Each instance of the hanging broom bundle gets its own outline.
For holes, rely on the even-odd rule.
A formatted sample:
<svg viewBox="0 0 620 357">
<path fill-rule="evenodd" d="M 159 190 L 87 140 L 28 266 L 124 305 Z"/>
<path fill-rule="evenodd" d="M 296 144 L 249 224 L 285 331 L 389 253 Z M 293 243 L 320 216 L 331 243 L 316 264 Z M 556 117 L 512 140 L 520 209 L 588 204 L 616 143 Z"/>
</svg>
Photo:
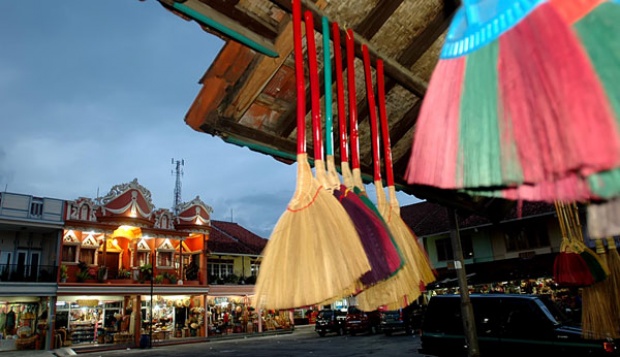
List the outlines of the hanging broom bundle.
<svg viewBox="0 0 620 357">
<path fill-rule="evenodd" d="M 560 286 L 577 286 L 579 287 L 588 286 L 606 279 L 609 274 L 609 271 L 604 261 L 593 251 L 585 245 L 581 231 L 581 226 L 579 222 L 577 206 L 574 203 L 568 204 L 556 201 L 555 206 L 563 238 L 559 253 L 554 262 L 554 279 Z"/>
<path fill-rule="evenodd" d="M 360 277 L 360 283 L 347 292 L 354 294 L 363 289 L 389 277 L 397 271 L 392 267 L 400 267 L 400 257 L 397 249 L 391 239 L 389 232 L 378 217 L 362 201 L 358 196 L 352 193 L 348 193 L 346 187 L 341 187 L 335 167 L 333 155 L 333 125 L 331 92 L 331 66 L 329 32 L 329 26 L 327 18 L 323 17 L 322 22 L 323 29 L 325 89 L 325 147 L 328 169 L 326 174 L 322 156 L 315 156 L 315 168 L 319 179 L 328 190 L 334 194 L 351 219 L 360 238 L 371 266 L 371 270 Z M 318 74 L 317 53 L 314 38 L 308 35 L 313 32 L 313 21 L 311 12 L 306 12 L 307 44 L 309 60 L 312 107 L 312 124 L 315 149 L 322 147 L 320 100 Z"/>
<path fill-rule="evenodd" d="M 264 250 L 261 271 L 256 282 L 256 306 L 262 308 L 285 309 L 316 304 L 333 298 L 352 286 L 359 278 L 371 268 L 362 245 L 351 220 L 337 200 L 313 177 L 306 152 L 305 121 L 305 86 L 304 82 L 301 24 L 301 0 L 293 0 L 293 21 L 297 106 L 297 186 L 294 195 L 287 208 L 278 221 Z"/>
<path fill-rule="evenodd" d="M 393 233 L 394 238 L 401 249 L 405 262 L 404 267 L 391 278 L 364 291 L 357 296 L 357 302 L 360 309 L 369 311 L 382 307 L 390 310 L 394 310 L 405 307 L 417 299 L 426 285 L 435 280 L 435 276 L 426 254 L 409 228 L 400 217 L 400 207 L 396 199 L 392 166 L 391 150 L 387 125 L 387 114 L 385 106 L 384 80 L 383 73 L 383 63 L 379 58 L 376 65 L 380 123 L 383 140 L 386 176 L 390 194 L 390 203 L 386 200 L 378 165 L 379 159 L 378 155 L 374 153 L 375 171 L 375 183 L 377 195 L 377 207 Z M 376 114 L 373 118 L 374 106 L 374 101 L 369 94 L 369 110 L 371 114 L 371 128 L 374 151 L 378 150 L 379 144 L 378 126 Z M 367 82 L 367 93 L 372 93 L 372 87 L 368 85 L 371 81 L 370 76 L 370 61 L 367 48 L 363 47 L 364 64 Z"/>
<path fill-rule="evenodd" d="M 428 185 L 451 189 L 482 190 L 481 194 L 508 196 L 533 200 L 580 200 L 591 196 L 587 183 L 587 176 L 620 167 L 620 141 L 613 109 L 595 69 L 578 38 L 553 5 L 546 1 L 526 0 L 494 2 L 465 1 L 454 17 L 437 66 L 432 76 L 418 121 L 406 178 L 409 183 Z"/>
<path fill-rule="evenodd" d="M 582 334 L 584 338 L 593 339 L 600 339 L 611 338 L 616 339 L 620 338 L 620 321 L 614 296 L 618 295 L 618 290 L 612 290 L 616 287 L 611 279 L 606 279 L 583 288 L 582 293 Z M 605 265 L 607 265 L 607 256 L 602 239 L 595 239 L 596 251 Z"/>
</svg>

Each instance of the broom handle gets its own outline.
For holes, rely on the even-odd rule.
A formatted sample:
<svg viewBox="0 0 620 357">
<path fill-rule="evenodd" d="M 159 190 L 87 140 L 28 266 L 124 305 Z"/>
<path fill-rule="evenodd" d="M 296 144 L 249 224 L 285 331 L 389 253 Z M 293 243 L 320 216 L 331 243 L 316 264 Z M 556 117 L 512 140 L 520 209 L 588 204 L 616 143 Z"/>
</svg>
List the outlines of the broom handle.
<svg viewBox="0 0 620 357">
<path fill-rule="evenodd" d="M 347 128 L 344 98 L 344 82 L 343 75 L 341 46 L 340 35 L 340 30 L 337 23 L 335 21 L 332 25 L 334 48 L 334 58 L 336 69 L 337 97 L 338 119 L 339 123 L 340 147 L 341 162 L 348 162 Z"/>
<path fill-rule="evenodd" d="M 391 144 L 389 132 L 385 98 L 385 90 L 384 73 L 383 60 L 377 59 L 376 67 L 377 75 L 377 84 L 379 108 L 380 125 L 382 133 L 382 140 L 384 148 L 384 155 L 386 178 L 387 186 L 394 186 L 393 164 L 392 159 Z"/>
<path fill-rule="evenodd" d="M 320 99 L 319 82 L 316 46 L 314 35 L 314 29 L 313 14 L 307 10 L 304 14 L 306 29 L 306 38 L 309 63 L 309 71 L 311 95 L 311 105 L 313 137 L 314 153 L 314 160 L 323 160 L 323 150 L 320 126 L 321 117 L 320 106 Z"/>
<path fill-rule="evenodd" d="M 355 57 L 354 52 L 354 35 L 352 30 L 348 28 L 346 42 L 347 58 L 347 68 L 348 88 L 349 110 L 350 132 L 351 166 L 353 169 L 360 168 L 359 155 L 359 142 L 358 135 L 357 112 L 355 81 L 355 68 L 354 61 Z"/>
<path fill-rule="evenodd" d="M 303 53 L 302 41 L 301 10 L 301 0 L 292 0 L 293 12 L 294 55 L 295 59 L 296 90 L 297 98 L 297 154 L 304 154 L 306 150 L 305 119 L 306 113 L 306 104 L 305 100 L 306 94 L 304 76 Z"/>
<path fill-rule="evenodd" d="M 362 45 L 364 68 L 368 106 L 371 128 L 371 138 L 373 157 L 374 181 L 381 181 L 381 170 L 380 161 L 379 144 L 378 123 L 376 111 L 376 105 L 372 80 L 372 74 L 370 64 L 370 57 L 368 49 L 366 45 Z"/>
<path fill-rule="evenodd" d="M 322 21 L 323 48 L 324 72 L 325 102 L 325 148 L 327 156 L 333 156 L 334 152 L 333 131 L 332 94 L 332 78 L 330 42 L 329 24 L 327 17 L 323 16 Z"/>
</svg>

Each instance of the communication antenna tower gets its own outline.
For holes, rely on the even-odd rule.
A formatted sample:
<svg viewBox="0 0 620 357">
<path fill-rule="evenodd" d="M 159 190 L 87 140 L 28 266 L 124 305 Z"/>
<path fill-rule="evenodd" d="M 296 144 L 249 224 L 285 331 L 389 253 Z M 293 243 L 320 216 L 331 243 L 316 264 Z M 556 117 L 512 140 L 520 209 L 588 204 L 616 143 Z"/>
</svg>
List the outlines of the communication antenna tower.
<svg viewBox="0 0 620 357">
<path fill-rule="evenodd" d="M 181 202 L 181 177 L 183 174 L 184 159 L 176 160 L 172 157 L 171 162 L 174 166 L 175 164 L 175 169 L 173 173 L 175 175 L 176 179 L 174 193 L 174 198 L 172 210 L 176 216 L 178 213 L 178 208 Z"/>
</svg>

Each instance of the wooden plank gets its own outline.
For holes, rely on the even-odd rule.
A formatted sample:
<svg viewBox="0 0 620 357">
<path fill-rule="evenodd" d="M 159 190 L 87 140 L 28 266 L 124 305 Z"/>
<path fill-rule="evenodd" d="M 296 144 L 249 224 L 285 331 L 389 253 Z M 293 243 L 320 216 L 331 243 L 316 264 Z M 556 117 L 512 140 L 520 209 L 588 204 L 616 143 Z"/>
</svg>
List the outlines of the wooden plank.
<svg viewBox="0 0 620 357">
<path fill-rule="evenodd" d="M 186 124 L 198 131 L 208 117 L 210 112 L 216 111 L 220 104 L 228 94 L 228 88 L 232 86 L 242 75 L 246 67 L 252 60 L 256 54 L 247 47 L 235 41 L 229 41 L 222 49 L 214 62 L 200 82 L 203 86 L 186 114 L 185 119 Z"/>
<path fill-rule="evenodd" d="M 383 25 L 397 9 L 404 0 L 380 0 L 370 13 L 368 13 L 364 19 L 354 27 L 354 31 L 365 38 L 371 40 Z"/>
<path fill-rule="evenodd" d="M 275 49 L 280 55 L 277 59 L 265 57 L 259 59 L 248 78 L 234 96 L 234 100 L 224 111 L 225 116 L 239 119 L 245 112 L 271 79 L 293 51 L 293 40 L 292 21 L 289 19 L 276 40 L 275 45 Z M 317 4 L 318 7 L 322 8 L 326 5 L 326 1 L 320 0 Z"/>
</svg>

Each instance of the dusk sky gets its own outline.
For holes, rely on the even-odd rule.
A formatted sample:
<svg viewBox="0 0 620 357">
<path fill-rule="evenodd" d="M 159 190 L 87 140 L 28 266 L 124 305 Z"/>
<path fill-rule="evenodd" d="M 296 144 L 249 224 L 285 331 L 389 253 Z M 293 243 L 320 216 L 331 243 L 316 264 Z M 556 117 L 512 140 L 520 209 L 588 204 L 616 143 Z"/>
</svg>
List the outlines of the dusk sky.
<svg viewBox="0 0 620 357">
<path fill-rule="evenodd" d="M 159 208 L 172 208 L 175 183 L 171 159 L 185 161 L 182 183 L 182 201 L 189 201 L 197 196 L 214 210 L 212 219 L 234 221 L 266 239 L 294 193 L 296 179 L 296 165 L 286 165 L 267 156 L 225 143 L 219 138 L 195 131 L 185 124 L 184 117 L 200 88 L 199 81 L 223 45 L 223 41 L 204 31 L 194 22 L 187 22 L 167 11 L 156 0 L 68 0 L 58 1 L 20 0 L 0 2 L 0 191 L 71 200 L 82 197 L 104 196 L 116 184 L 127 183 L 135 179 L 151 192 L 154 205 Z M 413 196 L 398 194 L 401 206 L 419 201 Z M 367 186 L 368 193 L 374 202 L 375 193 L 372 186 Z"/>
</svg>

